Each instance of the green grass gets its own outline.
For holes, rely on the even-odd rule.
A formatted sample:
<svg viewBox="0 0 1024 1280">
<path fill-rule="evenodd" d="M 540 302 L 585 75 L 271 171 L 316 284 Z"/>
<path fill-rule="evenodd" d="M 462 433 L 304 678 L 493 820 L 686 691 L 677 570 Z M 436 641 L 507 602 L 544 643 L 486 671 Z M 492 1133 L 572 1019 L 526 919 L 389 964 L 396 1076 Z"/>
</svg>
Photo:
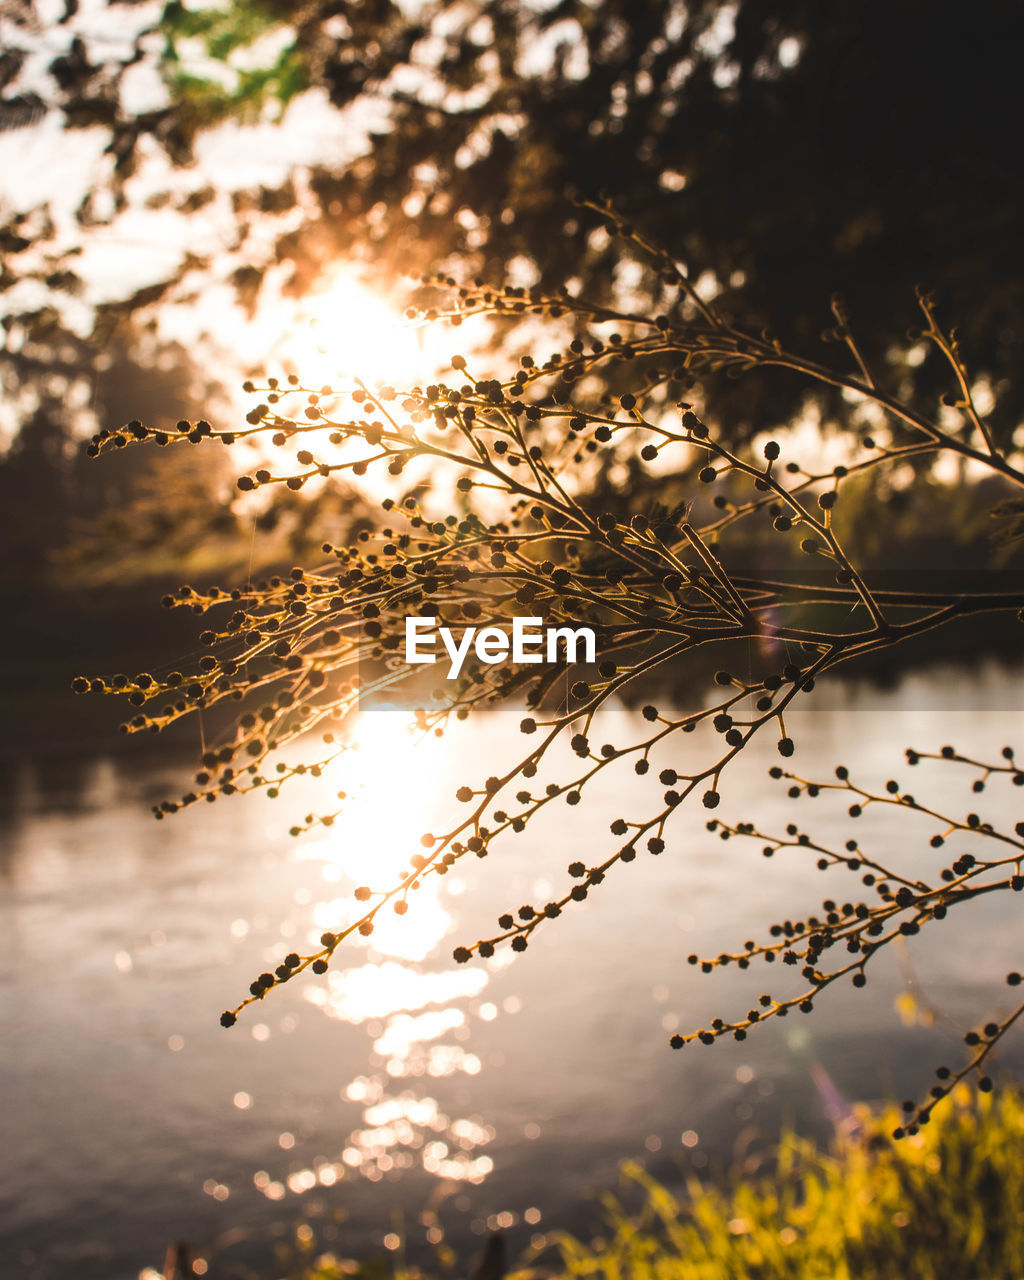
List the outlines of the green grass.
<svg viewBox="0 0 1024 1280">
<path fill-rule="evenodd" d="M 629 1213 L 616 1198 L 606 1198 L 608 1228 L 603 1238 L 586 1243 L 570 1235 L 549 1236 L 560 1252 L 522 1261 L 509 1278 L 561 1277 L 565 1280 L 837 1280 L 1020 1280 L 1024 1275 L 1024 1098 L 1012 1090 L 976 1097 L 963 1087 L 917 1135 L 894 1144 L 889 1135 L 900 1119 L 895 1109 L 861 1113 L 861 1136 L 843 1141 L 827 1152 L 791 1134 L 781 1139 L 769 1172 L 750 1179 L 737 1174 L 713 1186 L 693 1176 L 679 1199 L 634 1164 L 623 1166 L 624 1178 L 644 1199 L 639 1213 Z M 341 1280 L 354 1274 L 370 1280 L 393 1274 L 397 1280 L 418 1280 L 422 1273 L 406 1268 L 382 1268 L 379 1260 L 362 1268 L 324 1256 L 293 1272 L 294 1280 Z"/>
</svg>

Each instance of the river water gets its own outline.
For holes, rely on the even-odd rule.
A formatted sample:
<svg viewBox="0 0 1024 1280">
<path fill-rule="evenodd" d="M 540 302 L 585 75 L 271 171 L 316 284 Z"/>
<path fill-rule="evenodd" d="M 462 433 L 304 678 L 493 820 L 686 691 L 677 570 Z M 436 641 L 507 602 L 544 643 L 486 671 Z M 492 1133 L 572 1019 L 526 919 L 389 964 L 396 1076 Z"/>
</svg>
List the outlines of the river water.
<svg viewBox="0 0 1024 1280">
<path fill-rule="evenodd" d="M 993 894 L 878 964 L 866 991 L 837 990 L 812 1015 L 764 1025 L 744 1043 L 671 1051 L 668 1035 L 745 1012 L 767 979 L 731 968 L 705 976 L 685 963 L 688 953 L 714 954 L 765 934 L 770 923 L 818 909 L 823 897 L 858 897 L 852 872 L 819 873 L 795 850 L 765 861 L 760 841 L 720 840 L 689 805 L 677 812 L 664 855 L 616 867 L 599 890 L 538 932 L 526 953 L 455 965 L 451 947 L 495 932 L 498 913 L 564 893 L 569 861 L 593 862 L 614 850 L 609 819 L 654 811 L 658 767 L 679 761 L 681 748 L 664 753 L 646 780 L 620 765 L 591 804 L 550 806 L 540 823 L 422 890 L 410 911 L 349 948 L 347 970 L 297 978 L 223 1030 L 217 1018 L 263 969 L 345 919 L 353 883 L 381 883 L 417 849 L 419 836 L 459 811 L 453 793 L 513 757 L 518 716 L 480 716 L 436 743 L 413 744 L 400 711 L 365 715 L 361 748 L 328 776 L 272 801 L 260 794 L 197 807 L 157 824 L 149 806 L 188 787 L 189 763 L 141 747 L 132 760 L 24 761 L 0 788 L 4 1156 L 0 1185 L 0 1273 L 40 1280 L 133 1280 L 160 1265 L 170 1240 L 189 1239 L 213 1275 L 273 1274 L 273 1246 L 313 1234 L 314 1248 L 356 1258 L 399 1245 L 421 1261 L 442 1238 L 466 1258 L 489 1230 L 507 1229 L 513 1254 L 557 1228 L 591 1229 L 601 1218 L 596 1194 L 617 1188 L 619 1161 L 635 1157 L 670 1184 L 691 1169 L 712 1173 L 754 1153 L 788 1122 L 825 1139 L 851 1101 L 920 1095 L 938 1061 L 958 1062 L 960 1036 L 976 1021 L 1009 1006 L 1004 973 L 1021 965 L 1020 897 Z M 846 685 L 823 689 L 786 726 L 799 745 L 791 766 L 823 780 L 840 761 L 865 785 L 907 778 L 903 747 L 934 750 L 946 743 L 993 760 L 1008 742 L 1024 751 L 1024 677 L 988 668 L 969 677 L 947 671 L 910 679 L 884 694 Z M 766 772 L 778 759 L 771 741 L 749 748 L 723 780 L 720 816 L 780 833 L 791 818 L 825 844 L 852 834 L 846 803 L 828 798 L 792 802 Z M 973 772 L 922 763 L 912 777 L 917 798 L 1009 826 L 1024 817 L 1024 793 L 1002 777 L 973 795 Z M 931 825 L 890 811 L 866 813 L 855 830 L 863 846 L 913 869 L 956 854 L 953 840 L 940 856 L 926 846 Z M 310 809 L 324 808 L 341 785 L 354 799 L 332 829 L 292 841 L 287 827 Z M 626 709 L 611 711 L 592 739 L 623 743 L 643 722 Z M 1024 1055 L 1014 1042 L 1003 1048 L 998 1072 L 1020 1071 Z"/>
</svg>

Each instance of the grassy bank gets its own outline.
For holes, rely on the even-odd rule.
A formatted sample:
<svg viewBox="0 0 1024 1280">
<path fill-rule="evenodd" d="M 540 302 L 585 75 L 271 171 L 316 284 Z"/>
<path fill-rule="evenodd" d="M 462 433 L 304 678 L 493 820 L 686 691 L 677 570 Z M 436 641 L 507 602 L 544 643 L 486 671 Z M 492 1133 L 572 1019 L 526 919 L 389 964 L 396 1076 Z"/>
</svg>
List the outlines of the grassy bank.
<svg viewBox="0 0 1024 1280">
<path fill-rule="evenodd" d="M 889 1135 L 900 1119 L 897 1111 L 859 1112 L 857 1130 L 826 1152 L 797 1137 L 785 1136 L 761 1173 L 738 1172 L 716 1185 L 691 1177 L 676 1195 L 634 1165 L 624 1166 L 624 1200 L 607 1199 L 608 1229 L 603 1237 L 589 1242 L 554 1233 L 547 1238 L 556 1248 L 522 1258 L 509 1278 L 559 1277 L 567 1280 L 775 1280 L 1019 1280 L 1024 1274 L 1024 1097 L 1013 1091 L 975 1097 L 964 1087 L 918 1135 L 894 1144 Z M 383 1280 L 422 1280 L 423 1272 L 381 1265 L 381 1259 L 360 1266 L 316 1252 L 310 1241 L 306 1261 L 289 1268 L 291 1280 Z M 640 1197 L 640 1209 L 629 1212 L 623 1205 Z M 450 1274 L 462 1276 L 467 1268 L 456 1266 Z"/>
</svg>

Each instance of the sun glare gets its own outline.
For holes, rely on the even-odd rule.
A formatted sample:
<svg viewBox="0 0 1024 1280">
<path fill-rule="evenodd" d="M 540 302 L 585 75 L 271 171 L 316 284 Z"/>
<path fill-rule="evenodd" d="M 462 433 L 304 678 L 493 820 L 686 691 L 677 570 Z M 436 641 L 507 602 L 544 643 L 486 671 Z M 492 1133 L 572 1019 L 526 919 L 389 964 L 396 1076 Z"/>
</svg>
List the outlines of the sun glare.
<svg viewBox="0 0 1024 1280">
<path fill-rule="evenodd" d="M 391 305 L 346 269 L 339 269 L 325 286 L 306 296 L 301 305 L 310 340 L 306 349 L 297 352 L 300 375 L 309 380 L 334 385 L 341 379 L 347 384 L 357 378 L 371 385 L 386 380 L 398 383 L 418 381 L 428 373 L 425 329 L 415 327 Z M 293 341 L 303 342 L 297 334 Z"/>
<path fill-rule="evenodd" d="M 421 850 L 420 836 L 449 816 L 441 799 L 439 743 L 432 739 L 419 743 L 410 731 L 408 712 L 379 710 L 362 714 L 354 735 L 357 749 L 347 754 L 340 769 L 324 780 L 324 785 L 347 793 L 342 809 L 326 837 L 308 845 L 300 856 L 322 861 L 327 884 L 344 878 L 356 885 L 367 885 L 373 893 L 389 889 L 410 867 L 410 858 Z M 377 916 L 371 944 L 378 956 L 417 963 L 426 959 L 446 935 L 452 920 L 442 900 L 443 881 L 432 875 L 408 895 L 408 912 L 400 917 L 387 905 Z M 347 894 L 318 903 L 313 918 L 317 930 L 334 929 L 352 905 Z M 396 978 L 399 965 L 381 969 Z"/>
<path fill-rule="evenodd" d="M 347 752 L 325 785 L 346 790 L 347 799 L 328 839 L 315 845 L 318 858 L 328 852 L 331 860 L 348 876 L 375 889 L 384 886 L 409 866 L 410 856 L 421 851 L 420 838 L 434 821 L 450 815 L 439 812 L 440 743 L 433 738 L 420 742 L 412 730 L 408 711 L 384 709 L 362 713 L 353 731 L 353 750 Z M 453 808 L 451 798 L 440 808 Z"/>
<path fill-rule="evenodd" d="M 193 342 L 197 319 L 206 334 L 243 369 L 253 375 L 295 373 L 306 386 L 331 385 L 342 392 L 354 388 L 357 379 L 371 386 L 384 381 L 401 388 L 431 381 L 448 364 L 452 338 L 445 325 L 420 326 L 408 319 L 399 303 L 391 303 L 383 286 L 379 289 L 361 277 L 351 264 L 340 264 L 324 273 L 318 283 L 300 299 L 289 295 L 284 272 L 272 269 L 265 274 L 257 308 L 251 313 L 245 313 L 227 285 L 207 290 L 196 314 L 189 306 L 168 304 L 161 313 L 160 336 L 165 341 Z M 478 322 L 466 336 L 480 340 L 487 333 Z"/>
<path fill-rule="evenodd" d="M 451 929 L 452 920 L 444 901 L 458 891 L 450 881 L 431 876 L 410 896 L 408 913 L 398 916 L 385 904 L 370 938 L 352 940 L 354 961 L 363 947 L 366 961 L 332 969 L 321 982 L 306 988 L 305 998 L 329 1018 L 366 1027 L 381 1071 L 371 1079 L 357 1078 L 342 1093 L 363 1106 L 364 1127 L 353 1131 L 341 1158 L 340 1177 L 347 1169 L 372 1179 L 415 1162 L 430 1174 L 454 1181 L 482 1182 L 494 1165 L 476 1150 L 495 1135 L 473 1121 L 441 1114 L 436 1099 L 422 1095 L 415 1081 L 478 1075 L 483 1060 L 465 1045 L 472 1016 L 486 1019 L 493 1006 L 476 1003 L 490 980 L 489 968 L 430 964 L 430 959 Z M 365 712 L 354 730 L 359 749 L 347 755 L 344 766 L 318 786 L 345 789 L 348 798 L 327 837 L 305 847 L 297 856 L 321 862 L 325 884 L 365 884 L 373 890 L 388 889 L 408 869 L 425 830 L 449 818 L 442 775 L 447 742 L 419 741 L 411 734 L 407 711 Z M 328 893 L 313 906 L 311 942 L 325 929 L 336 929 L 352 912 L 350 893 Z M 388 1087 L 400 1081 L 415 1088 L 395 1097 Z"/>
<path fill-rule="evenodd" d="M 343 391 L 352 388 L 357 379 L 371 386 L 386 382 L 400 389 L 424 385 L 451 371 L 450 361 L 454 350 L 471 359 L 493 358 L 493 329 L 487 315 L 469 317 L 455 333 L 447 323 L 420 324 L 404 315 L 404 305 L 389 298 L 391 289 L 368 280 L 347 262 L 325 272 L 318 284 L 288 309 L 288 300 L 262 305 L 252 322 L 259 331 L 246 339 L 246 351 L 265 350 L 268 363 L 277 363 L 279 371 L 296 373 L 306 385 L 329 385 Z M 398 297 L 411 292 L 411 287 L 396 290 Z"/>
</svg>

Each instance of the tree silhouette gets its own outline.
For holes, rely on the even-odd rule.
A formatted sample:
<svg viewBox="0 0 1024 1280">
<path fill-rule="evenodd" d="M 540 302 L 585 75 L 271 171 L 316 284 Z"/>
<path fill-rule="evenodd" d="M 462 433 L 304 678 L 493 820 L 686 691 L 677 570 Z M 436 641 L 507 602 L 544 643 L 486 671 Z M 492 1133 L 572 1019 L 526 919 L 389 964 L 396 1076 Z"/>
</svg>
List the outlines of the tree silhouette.
<svg viewBox="0 0 1024 1280">
<path fill-rule="evenodd" d="M 423 833 L 421 849 L 389 887 L 358 886 L 351 914 L 309 954 L 292 953 L 221 1018 L 224 1025 L 308 968 L 316 975 L 345 960 L 347 937 L 371 934 L 380 911 L 404 913 L 417 886 L 461 862 L 499 852 L 549 806 L 581 804 L 616 767 L 648 776 L 654 749 L 678 743 L 680 764 L 660 771 L 643 810 L 614 818 L 609 849 L 568 867 L 565 892 L 548 902 L 523 904 L 499 916 L 497 932 L 455 947 L 456 961 L 527 949 L 540 929 L 640 855 L 665 852 L 688 805 L 716 810 L 732 764 L 757 734 L 774 733 L 783 760 L 797 752 L 785 718 L 826 673 L 978 615 L 1024 616 L 1024 588 L 980 590 L 900 571 L 900 546 L 885 528 L 884 486 L 907 462 L 949 457 L 1014 494 L 1024 487 L 1019 453 L 1001 442 L 975 400 L 973 378 L 931 295 L 919 293 L 920 334 L 950 387 L 939 405 L 876 377 L 838 299 L 827 337 L 842 353 L 826 364 L 738 324 L 701 294 L 676 260 L 607 208 L 593 208 L 628 251 L 646 254 L 672 297 L 664 313 L 625 312 L 576 294 L 434 279 L 423 321 L 436 324 L 480 313 L 539 317 L 560 351 L 543 361 L 524 355 L 514 375 L 488 379 L 454 355 L 454 379 L 422 387 L 310 387 L 294 375 L 247 387 L 258 400 L 239 429 L 223 433 L 202 419 L 157 431 L 138 420 L 94 438 L 97 456 L 138 442 L 185 448 L 261 438 L 275 460 L 238 479 L 239 491 L 307 489 L 312 503 L 339 477 L 383 471 L 396 492 L 382 501 L 388 525 L 322 548 L 320 561 L 242 588 L 182 588 L 163 602 L 210 618 L 199 639 L 210 650 L 191 670 L 75 679 L 75 689 L 125 696 L 134 710 L 123 731 L 157 733 L 200 708 L 240 703 L 222 739 L 207 748 L 191 790 L 154 808 L 157 819 L 199 802 L 258 790 L 276 798 L 296 775 L 319 776 L 349 748 L 349 717 L 379 694 L 405 695 L 423 735 L 492 705 L 521 705 L 522 754 L 503 773 L 469 778 L 456 794 L 465 811 L 449 830 Z M 792 823 L 784 835 L 708 821 L 723 838 L 756 837 L 769 857 L 788 846 L 809 851 L 821 872 L 859 872 L 858 900 L 824 899 L 820 915 L 772 925 L 769 941 L 694 963 L 705 969 L 762 962 L 798 966 L 805 987 L 792 998 L 762 993 L 747 1012 L 671 1038 L 674 1046 L 747 1035 L 756 1024 L 812 1007 L 842 978 L 862 987 L 873 958 L 898 938 L 932 928 L 977 895 L 1024 888 L 1024 821 L 1003 832 L 976 815 L 952 816 L 920 804 L 894 779 L 880 795 L 862 788 L 841 765 L 831 781 L 805 777 L 779 766 L 772 770 L 794 801 L 836 789 L 849 796 L 851 820 L 873 805 L 926 815 L 936 825 L 931 848 L 958 845 L 953 861 L 920 879 L 850 839 L 842 850 L 819 845 Z M 787 458 L 779 440 L 737 447 L 677 392 L 694 378 L 778 372 L 841 392 L 849 405 L 842 464 Z M 507 652 L 494 664 L 470 658 L 458 676 L 431 689 L 402 653 L 409 616 L 433 618 L 459 638 L 478 624 L 510 630 L 516 616 L 571 630 L 586 625 L 597 637 L 596 661 L 533 664 Z M 968 1036 L 972 1052 L 962 1068 L 941 1068 L 931 1099 L 914 1110 L 906 1129 L 927 1121 L 933 1103 L 970 1072 L 989 1088 L 983 1064 L 1023 1009 Z M 866 485 L 895 577 L 864 569 L 851 549 Z M 908 765 L 934 759 L 978 770 L 977 792 L 993 777 L 1024 784 L 1012 747 L 993 764 L 919 747 L 907 752 Z M 708 704 L 682 712 L 653 700 L 666 673 L 707 677 Z M 641 704 L 643 731 L 626 743 L 601 742 L 601 711 L 617 698 Z M 613 471 L 654 476 L 612 509 L 597 499 Z M 565 740 L 578 762 L 560 782 L 531 783 Z M 323 741 L 314 758 L 288 764 L 281 750 L 316 729 Z M 293 834 L 333 825 L 345 803 L 295 822 Z M 686 496 L 670 506 L 654 496 L 679 482 Z M 960 851 L 963 833 L 984 853 Z"/>
</svg>

